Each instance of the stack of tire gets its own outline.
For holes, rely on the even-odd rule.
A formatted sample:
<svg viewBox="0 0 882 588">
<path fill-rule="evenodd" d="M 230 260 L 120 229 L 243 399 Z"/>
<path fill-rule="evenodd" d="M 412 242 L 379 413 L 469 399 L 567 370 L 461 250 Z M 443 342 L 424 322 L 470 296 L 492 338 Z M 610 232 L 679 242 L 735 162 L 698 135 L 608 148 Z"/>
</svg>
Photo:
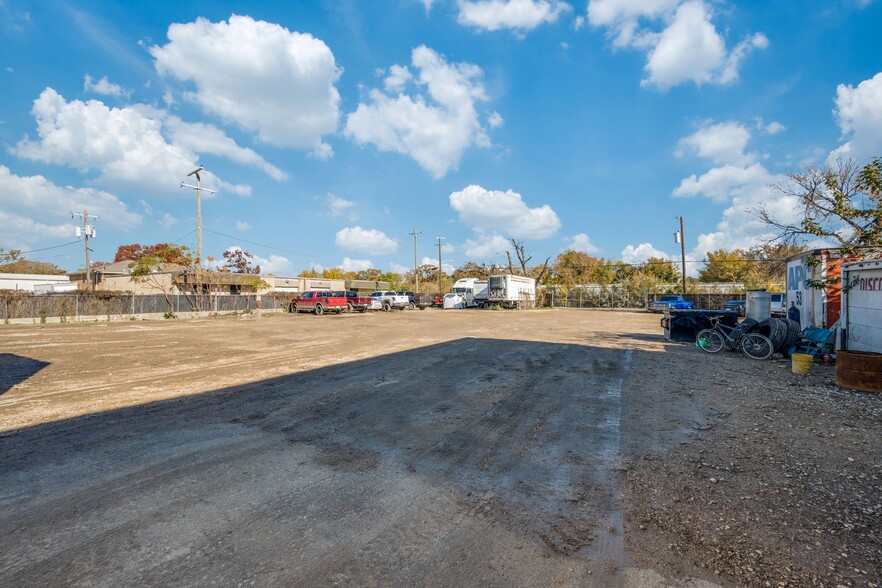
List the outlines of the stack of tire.
<svg viewBox="0 0 882 588">
<path fill-rule="evenodd" d="M 765 336 L 771 341 L 776 353 L 782 353 L 787 354 L 795 346 L 799 339 L 801 331 L 799 323 L 788 318 L 776 318 L 772 317 L 760 321 L 750 318 L 746 318 L 739 324 L 738 329 L 746 334 L 755 332 Z"/>
</svg>

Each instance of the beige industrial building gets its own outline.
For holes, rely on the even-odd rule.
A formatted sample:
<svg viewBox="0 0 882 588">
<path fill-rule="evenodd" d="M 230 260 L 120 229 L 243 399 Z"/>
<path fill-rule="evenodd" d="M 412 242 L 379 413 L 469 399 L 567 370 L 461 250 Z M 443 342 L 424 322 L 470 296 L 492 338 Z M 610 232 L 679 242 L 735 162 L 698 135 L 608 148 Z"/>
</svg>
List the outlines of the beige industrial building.
<svg viewBox="0 0 882 588">
<path fill-rule="evenodd" d="M 120 261 L 95 268 L 89 273 L 94 290 L 130 292 L 136 294 L 159 294 L 165 292 L 172 294 L 185 294 L 201 288 L 204 293 L 217 295 L 246 294 L 290 293 L 292 297 L 299 293 L 314 290 L 355 290 L 362 294 L 389 288 L 389 283 L 376 281 L 311 278 L 267 275 L 254 275 L 212 271 L 204 271 L 201 277 L 177 264 L 167 264 L 145 279 L 133 280 L 131 274 L 130 261 Z M 86 282 L 85 272 L 70 273 L 70 282 Z M 255 278 L 268 285 L 255 288 Z"/>
</svg>

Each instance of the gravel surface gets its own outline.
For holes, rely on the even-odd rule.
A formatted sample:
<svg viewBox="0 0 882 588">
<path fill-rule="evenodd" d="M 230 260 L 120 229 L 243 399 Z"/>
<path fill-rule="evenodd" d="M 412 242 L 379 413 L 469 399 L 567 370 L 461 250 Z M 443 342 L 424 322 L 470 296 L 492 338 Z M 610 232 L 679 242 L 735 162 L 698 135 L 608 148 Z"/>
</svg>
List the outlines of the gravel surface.
<svg viewBox="0 0 882 588">
<path fill-rule="evenodd" d="M 708 574 L 739 586 L 878 586 L 882 577 L 882 452 L 880 446 L 882 407 L 879 395 L 850 392 L 834 386 L 835 367 L 815 365 L 811 376 L 792 375 L 789 361 L 756 363 L 734 353 L 710 357 L 684 345 L 675 351 L 677 358 L 668 376 L 677 385 L 664 387 L 666 394 L 685 396 L 705 407 L 708 417 L 694 424 L 694 434 L 671 450 L 629 456 L 625 492 L 630 511 L 625 533 L 638 561 L 675 575 Z M 685 373 L 702 374 L 699 378 L 685 378 Z"/>
<path fill-rule="evenodd" d="M 734 353 L 710 355 L 692 346 L 663 341 L 656 314 L 567 310 L 511 312 L 429 310 L 332 317 L 278 315 L 187 320 L 2 327 L 0 331 L 0 548 L 0 585 L 180 585 L 677 586 L 874 586 L 880 582 L 882 396 L 836 389 L 833 367 L 818 365 L 808 377 L 791 374 L 789 362 L 756 362 Z"/>
</svg>

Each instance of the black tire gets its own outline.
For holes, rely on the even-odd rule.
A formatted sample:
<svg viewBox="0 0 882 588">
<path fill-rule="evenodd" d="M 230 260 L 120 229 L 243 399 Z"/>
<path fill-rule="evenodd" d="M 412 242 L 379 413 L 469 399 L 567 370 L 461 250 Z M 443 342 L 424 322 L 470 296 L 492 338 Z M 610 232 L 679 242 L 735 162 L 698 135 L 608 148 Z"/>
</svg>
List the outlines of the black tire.
<svg viewBox="0 0 882 588">
<path fill-rule="evenodd" d="M 354 312 L 354 308 L 352 304 L 351 303 L 347 303 L 347 305 L 346 312 L 350 313 Z"/>
<path fill-rule="evenodd" d="M 711 329 L 702 329 L 696 336 L 696 341 L 701 349 L 709 353 L 719 353 L 725 346 L 725 341 L 722 335 L 718 331 Z M 699 343 L 704 338 L 704 344 Z"/>
<path fill-rule="evenodd" d="M 369 309 L 366 307 L 360 307 L 358 310 L 359 313 L 364 313 Z"/>
<path fill-rule="evenodd" d="M 409 310 L 415 310 L 415 305 L 413 302 L 409 302 L 406 308 Z"/>
<path fill-rule="evenodd" d="M 741 348 L 743 353 L 752 359 L 763 360 L 770 358 L 775 350 L 773 342 L 767 337 L 758 333 L 750 333 L 743 338 L 741 342 Z"/>
<path fill-rule="evenodd" d="M 780 350 L 785 353 L 787 353 L 798 343 L 801 333 L 801 328 L 799 323 L 788 318 L 782 318 L 784 319 L 779 319 L 787 325 L 787 336 L 785 341 Z"/>
<path fill-rule="evenodd" d="M 298 311 L 297 305 L 296 303 L 292 303 L 290 306 L 290 311 L 291 313 L 296 315 Z"/>
<path fill-rule="evenodd" d="M 324 309 L 322 305 L 318 303 L 315 307 L 315 314 L 320 316 L 324 313 Z"/>
<path fill-rule="evenodd" d="M 770 318 L 762 320 L 754 332 L 758 334 L 767 337 L 771 342 L 773 348 L 773 352 L 783 345 L 787 336 L 787 328 L 783 322 L 773 318 Z"/>
<path fill-rule="evenodd" d="M 387 301 L 383 303 L 383 307 L 382 307 L 384 312 L 388 312 L 392 310 L 392 307 L 390 302 Z"/>
</svg>

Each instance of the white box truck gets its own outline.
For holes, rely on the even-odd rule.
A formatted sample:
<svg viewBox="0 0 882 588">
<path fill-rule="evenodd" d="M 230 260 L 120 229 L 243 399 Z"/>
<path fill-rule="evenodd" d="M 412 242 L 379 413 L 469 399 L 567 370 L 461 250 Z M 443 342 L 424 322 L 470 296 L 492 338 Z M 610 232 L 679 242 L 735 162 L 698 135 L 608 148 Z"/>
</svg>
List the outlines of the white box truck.
<svg viewBox="0 0 882 588">
<path fill-rule="evenodd" d="M 535 302 L 536 287 L 535 279 L 514 275 L 497 275 L 489 277 L 487 301 L 488 305 L 496 304 L 505 308 L 530 308 Z"/>
<path fill-rule="evenodd" d="M 841 332 L 840 345 L 844 350 L 882 353 L 882 260 L 870 260 L 844 263 L 842 267 L 842 282 L 843 286 L 840 322 Z"/>
<path fill-rule="evenodd" d="M 488 281 L 477 278 L 463 278 L 456 281 L 451 289 L 451 293 L 457 294 L 462 297 L 462 307 L 472 308 L 477 307 L 487 308 L 490 305 L 487 303 Z"/>
</svg>

